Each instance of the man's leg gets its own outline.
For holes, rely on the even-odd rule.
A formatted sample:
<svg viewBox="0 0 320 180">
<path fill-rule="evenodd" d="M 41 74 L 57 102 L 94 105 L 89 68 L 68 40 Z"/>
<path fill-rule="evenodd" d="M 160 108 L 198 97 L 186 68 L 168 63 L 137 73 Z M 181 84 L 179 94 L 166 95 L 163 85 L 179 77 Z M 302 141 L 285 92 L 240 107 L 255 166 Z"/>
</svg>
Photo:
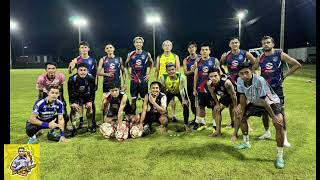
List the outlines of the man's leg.
<svg viewBox="0 0 320 180">
<path fill-rule="evenodd" d="M 130 94 L 132 98 L 131 104 L 133 112 L 136 113 L 136 100 L 138 96 L 138 86 L 140 85 L 138 85 L 132 81 L 130 83 Z"/>
<path fill-rule="evenodd" d="M 248 122 L 247 122 L 249 117 L 245 116 L 243 117 L 242 118 L 240 124 L 243 137 L 243 143 L 240 144 L 235 147 L 237 149 L 246 149 L 251 148 L 251 146 L 249 140 Z"/>
<path fill-rule="evenodd" d="M 172 122 L 177 122 L 176 115 L 176 104 L 175 97 L 173 97 L 173 99 L 171 101 L 172 117 Z"/>
<path fill-rule="evenodd" d="M 283 152 L 284 142 L 284 132 L 283 125 L 284 125 L 283 121 L 283 117 L 281 113 L 280 113 L 276 115 L 278 119 L 280 119 L 281 122 L 274 122 L 273 120 L 273 124 L 276 130 L 276 134 L 277 148 L 277 157 L 275 162 L 275 166 L 278 168 L 284 168 Z"/>
<path fill-rule="evenodd" d="M 216 124 L 216 128 L 215 132 L 214 132 L 208 136 L 214 137 L 219 136 L 221 136 L 221 110 L 219 105 L 219 107 L 215 106 L 214 105 L 213 112 L 213 116 Z"/>
<path fill-rule="evenodd" d="M 187 90 L 188 96 L 190 100 L 191 108 L 191 110 L 194 115 L 194 119 L 191 121 L 190 125 L 194 125 L 196 117 L 196 113 L 195 100 L 195 96 L 193 94 L 193 87 L 189 86 L 187 86 Z"/>
<path fill-rule="evenodd" d="M 94 127 L 93 120 L 94 113 L 93 112 L 93 103 L 91 108 L 86 108 L 86 115 L 88 123 L 88 131 L 95 133 L 96 132 L 96 128 Z"/>
<path fill-rule="evenodd" d="M 189 108 L 188 104 L 190 103 L 186 104 L 183 104 L 181 95 L 179 94 L 177 97 L 179 100 L 183 108 L 184 125 L 186 131 L 189 132 L 190 130 L 189 126 L 188 128 L 189 122 Z M 185 93 L 186 95 L 186 92 Z"/>
<path fill-rule="evenodd" d="M 162 115 L 159 117 L 160 125 L 161 123 L 160 128 L 160 133 L 162 134 L 168 130 L 166 128 L 168 124 L 168 119 L 166 115 Z"/>
<path fill-rule="evenodd" d="M 240 118 L 237 114 L 234 113 L 236 112 L 233 112 L 234 105 L 231 103 L 229 106 L 229 111 L 232 112 L 233 116 L 232 119 L 233 117 L 234 129 L 234 130 L 231 140 L 234 141 L 237 139 L 238 135 L 238 131 L 240 127 L 240 120 L 241 116 Z"/>
<path fill-rule="evenodd" d="M 28 144 L 32 144 L 36 142 L 36 133 L 42 129 L 45 129 L 40 126 L 35 125 L 30 123 L 31 122 L 26 122 L 26 133 L 29 137 L 29 139 L 27 143 Z"/>
</svg>

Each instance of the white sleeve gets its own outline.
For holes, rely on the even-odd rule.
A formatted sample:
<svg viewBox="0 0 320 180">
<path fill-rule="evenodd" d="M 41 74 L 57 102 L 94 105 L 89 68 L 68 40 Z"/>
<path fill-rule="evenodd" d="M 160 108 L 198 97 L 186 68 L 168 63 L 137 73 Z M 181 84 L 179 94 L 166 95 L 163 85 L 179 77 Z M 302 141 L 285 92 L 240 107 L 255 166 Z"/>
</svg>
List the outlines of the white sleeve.
<svg viewBox="0 0 320 180">
<path fill-rule="evenodd" d="M 166 110 L 167 108 L 167 97 L 165 96 L 164 95 L 161 99 L 161 107 L 165 108 Z"/>
</svg>

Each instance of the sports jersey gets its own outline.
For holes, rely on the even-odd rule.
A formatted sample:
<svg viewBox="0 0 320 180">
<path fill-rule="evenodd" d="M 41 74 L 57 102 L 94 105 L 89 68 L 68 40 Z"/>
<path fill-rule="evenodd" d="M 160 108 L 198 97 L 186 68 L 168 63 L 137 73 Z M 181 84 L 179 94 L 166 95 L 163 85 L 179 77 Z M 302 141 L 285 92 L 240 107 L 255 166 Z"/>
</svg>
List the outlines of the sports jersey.
<svg viewBox="0 0 320 180">
<path fill-rule="evenodd" d="M 175 54 L 174 53 L 170 53 L 169 56 L 167 56 L 163 54 L 160 56 L 159 61 L 159 70 L 158 79 L 162 77 L 163 74 L 166 74 L 166 64 L 170 62 L 174 64 L 176 64 Z"/>
<path fill-rule="evenodd" d="M 48 88 L 51 86 L 63 86 L 65 79 L 64 74 L 60 73 L 56 73 L 54 78 L 53 79 L 49 79 L 47 75 L 47 73 L 45 73 L 41 75 L 37 78 L 38 89 L 43 90 L 43 92 L 48 93 Z"/>
<path fill-rule="evenodd" d="M 210 87 L 213 88 L 213 89 L 215 93 L 216 94 L 222 98 L 226 97 L 230 97 L 230 95 L 227 90 L 225 86 L 225 82 L 229 79 L 227 77 L 223 76 L 221 76 L 221 78 L 219 82 L 220 83 L 214 84 L 212 83 Z"/>
<path fill-rule="evenodd" d="M 193 60 L 189 55 L 187 59 L 186 58 L 186 63 L 187 71 L 191 71 L 191 70 L 193 67 L 196 60 L 197 59 L 201 57 L 200 55 L 197 55 L 195 59 L 194 57 Z M 194 75 L 193 71 L 191 74 L 187 75 L 187 83 L 188 81 L 187 85 L 189 86 L 192 86 L 193 88 Z"/>
<path fill-rule="evenodd" d="M 104 76 L 103 84 L 105 85 L 110 84 L 114 82 L 120 85 L 121 84 L 120 71 L 121 61 L 120 57 L 109 58 L 106 56 L 104 56 L 103 59 L 103 63 L 102 68 L 104 69 L 104 73 L 113 73 L 113 76 Z"/>
<path fill-rule="evenodd" d="M 74 67 L 78 68 L 78 66 L 80 63 L 84 63 L 87 64 L 88 68 L 88 70 L 89 74 L 90 74 L 94 77 L 96 77 L 96 68 L 97 68 L 96 66 L 97 62 L 94 58 L 90 57 L 89 57 L 85 59 L 80 56 L 78 56 L 77 59 L 76 66 Z"/>
<path fill-rule="evenodd" d="M 70 77 L 68 81 L 68 88 L 69 98 L 70 104 L 77 103 L 78 103 L 79 99 L 82 98 L 86 99 L 86 101 L 91 102 L 93 101 L 95 94 L 95 79 L 91 74 L 87 74 L 87 76 L 83 78 L 82 78 L 77 74 L 75 74 Z"/>
<path fill-rule="evenodd" d="M 52 103 L 49 103 L 47 98 L 40 98 L 40 99 L 36 101 L 33 107 L 33 113 L 36 114 L 38 119 L 42 121 L 46 121 L 51 119 L 56 115 L 63 115 L 63 105 L 62 101 L 58 100 L 58 99 L 53 101 Z"/>
<path fill-rule="evenodd" d="M 166 107 L 164 108 L 167 109 L 167 98 L 165 94 L 160 92 L 156 99 L 156 104 L 157 104 L 162 107 Z M 158 111 L 150 102 L 150 96 L 152 96 L 150 92 L 148 95 L 148 103 L 150 107 L 150 111 L 154 113 L 157 113 Z"/>
<path fill-rule="evenodd" d="M 166 92 L 169 92 L 173 94 L 180 94 L 179 88 L 180 84 L 180 79 L 181 75 L 180 73 L 176 73 L 176 75 L 175 79 L 171 79 L 168 74 L 165 74 L 163 75 L 164 81 Z"/>
<path fill-rule="evenodd" d="M 262 76 L 258 76 L 255 74 L 253 74 L 252 80 L 252 84 L 248 87 L 246 87 L 243 80 L 239 77 L 237 81 L 237 91 L 244 94 L 249 102 L 255 104 L 259 104 L 258 102 L 261 98 L 265 97 L 265 99 L 269 104 L 276 103 L 280 103 L 280 100 L 276 93 L 275 94 L 271 88 L 270 88 L 268 83 L 266 81 Z"/>
<path fill-rule="evenodd" d="M 275 50 L 273 54 L 269 56 L 266 56 L 264 52 L 260 57 L 259 66 L 260 64 L 261 70 L 261 76 L 265 78 L 267 82 L 272 86 L 270 87 L 276 87 L 280 85 L 281 85 L 283 76 L 283 71 L 281 67 L 282 64 L 281 57 L 282 50 Z"/>
<path fill-rule="evenodd" d="M 136 51 L 133 51 L 128 54 L 129 60 L 129 67 L 131 67 L 131 78 L 133 82 L 138 83 L 140 78 L 140 81 L 144 81 L 144 77 L 146 76 L 147 68 L 148 52 L 143 50 L 140 54 L 136 53 Z"/>
<path fill-rule="evenodd" d="M 24 157 L 22 157 L 18 156 L 12 163 L 11 167 L 16 171 L 22 168 L 28 167 L 32 165 L 30 160 L 28 158 Z"/>
<path fill-rule="evenodd" d="M 124 92 L 120 91 L 118 97 L 114 97 L 109 93 L 107 93 L 107 100 L 109 103 L 109 110 L 110 110 L 116 114 L 118 113 L 119 109 L 122 99 L 125 94 Z M 124 110 L 124 112 L 129 112 L 128 109 L 129 111 L 131 107 L 130 105 L 128 97 L 126 103 Z"/>
<path fill-rule="evenodd" d="M 235 56 L 231 51 L 228 51 L 226 54 L 225 64 L 227 65 L 228 70 L 228 74 L 232 83 L 235 84 L 236 84 L 237 78 L 239 77 L 238 75 L 239 69 L 239 65 L 245 61 L 246 61 L 246 51 L 240 49 L 239 54 L 238 52 Z"/>
<path fill-rule="evenodd" d="M 198 74 L 197 87 L 197 91 L 202 93 L 207 92 L 205 89 L 207 81 L 209 78 L 208 73 L 209 69 L 216 68 L 220 67 L 219 66 L 217 62 L 216 62 L 217 60 L 213 57 L 208 58 L 210 59 L 204 60 L 201 57 L 198 63 Z"/>
</svg>

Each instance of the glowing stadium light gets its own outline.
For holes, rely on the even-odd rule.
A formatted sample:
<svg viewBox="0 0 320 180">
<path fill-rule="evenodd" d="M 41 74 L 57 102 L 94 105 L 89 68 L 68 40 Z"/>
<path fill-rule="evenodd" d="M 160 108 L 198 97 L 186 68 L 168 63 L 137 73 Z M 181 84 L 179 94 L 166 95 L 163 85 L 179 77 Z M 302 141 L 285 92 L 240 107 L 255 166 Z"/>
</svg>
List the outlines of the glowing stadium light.
<svg viewBox="0 0 320 180">
<path fill-rule="evenodd" d="M 237 15 L 238 20 L 239 19 L 243 19 L 245 17 L 245 13 L 243 12 L 239 12 Z"/>
<path fill-rule="evenodd" d="M 79 44 L 81 41 L 81 27 L 86 27 L 88 24 L 87 18 L 86 20 L 84 17 L 78 16 L 71 16 L 69 19 L 69 20 L 74 26 L 78 28 Z"/>
<path fill-rule="evenodd" d="M 161 23 L 161 19 L 159 15 L 157 14 L 151 14 L 146 16 L 146 20 L 147 24 L 151 24 L 153 28 L 153 58 L 154 58 L 153 60 L 155 61 L 155 26 L 156 24 L 160 24 Z"/>
<path fill-rule="evenodd" d="M 12 20 L 10 20 L 10 31 L 15 31 L 19 29 L 19 25 L 16 21 Z"/>
<path fill-rule="evenodd" d="M 244 17 L 248 14 L 248 10 L 243 10 L 245 11 L 241 11 L 237 13 L 237 16 L 239 24 L 239 31 L 238 35 L 240 40 L 241 40 L 241 20 L 245 18 Z"/>
</svg>

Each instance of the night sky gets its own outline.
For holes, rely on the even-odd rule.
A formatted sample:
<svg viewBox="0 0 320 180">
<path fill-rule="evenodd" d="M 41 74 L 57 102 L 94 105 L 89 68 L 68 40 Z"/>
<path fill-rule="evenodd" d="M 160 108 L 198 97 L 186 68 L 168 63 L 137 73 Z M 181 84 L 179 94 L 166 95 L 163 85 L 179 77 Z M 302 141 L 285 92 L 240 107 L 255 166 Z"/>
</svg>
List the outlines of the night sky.
<svg viewBox="0 0 320 180">
<path fill-rule="evenodd" d="M 67 58 L 77 55 L 78 30 L 69 23 L 68 18 L 73 15 L 84 15 L 89 21 L 89 25 L 86 29 L 82 28 L 82 39 L 90 43 L 93 54 L 99 58 L 104 54 L 103 50 L 105 42 L 112 42 L 117 49 L 134 50 L 132 39 L 138 35 L 144 37 L 145 41 L 144 49 L 152 53 L 152 27 L 145 22 L 145 17 L 148 12 L 158 11 L 162 18 L 162 23 L 156 27 L 156 36 L 157 56 L 161 51 L 161 42 L 167 39 L 173 41 L 173 52 L 177 53 L 182 60 L 186 54 L 186 44 L 193 39 L 199 44 L 203 42 L 212 42 L 213 56 L 221 57 L 221 53 L 228 50 L 228 38 L 238 35 L 238 21 L 235 17 L 238 10 L 247 9 L 249 13 L 242 22 L 242 36 L 241 47 L 245 49 L 259 47 L 261 36 L 266 35 L 273 36 L 276 42 L 276 47 L 279 47 L 280 19 L 280 0 L 224 0 L 220 1 L 200 0 L 102 0 L 16 0 L 10 0 L 10 17 L 18 21 L 21 27 L 20 31 L 12 34 L 13 52 L 16 56 L 21 55 L 21 40 L 24 39 L 24 45 L 29 47 L 25 50 L 25 54 L 47 54 Z M 308 41 L 310 46 L 315 46 L 316 28 L 316 0 L 286 0 L 285 49 L 305 46 Z"/>
</svg>

